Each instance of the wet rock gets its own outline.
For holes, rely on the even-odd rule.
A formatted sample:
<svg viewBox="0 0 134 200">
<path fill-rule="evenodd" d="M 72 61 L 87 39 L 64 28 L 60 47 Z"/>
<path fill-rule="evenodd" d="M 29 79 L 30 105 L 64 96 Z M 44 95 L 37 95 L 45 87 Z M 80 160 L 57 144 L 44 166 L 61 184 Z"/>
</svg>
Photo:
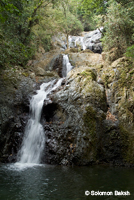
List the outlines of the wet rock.
<svg viewBox="0 0 134 200">
<path fill-rule="evenodd" d="M 50 62 L 48 66 L 48 67 L 50 71 L 54 71 L 58 73 L 57 74 L 60 76 L 58 77 L 62 77 L 62 71 L 63 59 L 63 55 L 61 54 L 54 56 Z"/>
<path fill-rule="evenodd" d="M 37 67 L 35 70 L 36 75 L 39 76 L 44 76 L 45 74 L 45 70 L 40 67 Z"/>
<path fill-rule="evenodd" d="M 100 41 L 102 34 L 103 28 L 99 28 L 101 29 L 98 29 L 94 31 L 92 31 L 88 33 L 84 36 L 84 41 L 86 48 L 91 50 L 95 53 L 101 53 L 102 51 L 102 45 Z"/>
<path fill-rule="evenodd" d="M 69 164 L 82 165 L 87 165 L 95 163 L 105 163 L 115 165 L 128 165 L 133 164 L 133 143 L 134 139 L 133 126 L 133 110 L 134 106 L 133 101 L 133 76 L 132 63 L 124 58 L 120 58 L 112 63 L 110 66 L 94 65 L 87 65 L 74 68 L 68 75 L 65 85 L 58 92 L 54 93 L 51 97 L 53 103 L 48 107 L 53 109 L 48 118 L 45 113 L 42 118 L 47 119 L 44 123 L 44 127 L 46 134 L 46 139 L 45 156 L 42 161 L 52 164 L 71 165 Z M 72 57 L 77 55 L 74 52 Z M 52 106 L 54 103 L 57 106 Z M 129 79 L 131 75 L 131 79 Z"/>
<path fill-rule="evenodd" d="M 99 85 L 96 81 L 96 75 L 92 69 L 86 67 L 77 69 L 76 73 L 74 68 L 70 73 L 65 86 L 59 91 L 55 93 L 51 97 L 53 103 L 44 107 L 43 112 L 43 118 L 45 118 L 44 123 L 44 127 L 46 135 L 46 142 L 44 161 L 50 164 L 56 164 L 69 165 L 67 164 L 86 165 L 91 164 L 96 162 L 96 157 L 97 145 L 99 141 L 99 136 L 103 130 L 102 122 L 105 118 L 105 114 L 107 110 L 105 94 L 104 88 Z M 47 110 L 51 111 L 47 115 Z"/>
<path fill-rule="evenodd" d="M 16 159 L 16 155 L 20 147 L 23 135 L 26 122 L 28 118 L 29 108 L 29 101 L 30 95 L 32 95 L 34 88 L 34 83 L 33 79 L 30 78 L 25 76 L 24 70 L 21 69 L 21 67 L 16 67 L 13 71 L 12 67 L 11 69 L 1 70 L 0 73 L 0 86 L 1 84 L 0 91 L 0 162 L 10 162 L 10 161 L 14 162 Z"/>
<path fill-rule="evenodd" d="M 119 138 L 118 136 L 117 141 L 118 141 L 120 137 L 121 142 L 121 147 L 120 145 L 122 158 L 125 163 L 133 164 L 134 162 L 133 156 L 134 154 L 133 146 L 134 144 L 134 100 L 134 92 L 133 88 L 134 82 L 134 69 L 133 71 L 134 64 L 133 62 L 124 57 L 118 59 L 113 62 L 108 66 L 104 67 L 100 72 L 101 79 L 102 79 L 104 83 L 106 88 L 107 102 L 108 102 L 111 114 L 115 116 L 117 120 L 119 120 L 118 128 L 119 130 Z"/>
<path fill-rule="evenodd" d="M 70 62 L 73 66 L 78 67 L 85 66 L 92 67 L 96 66 L 96 69 L 98 65 L 100 68 L 101 63 L 103 66 L 103 62 L 101 54 L 94 53 L 89 50 L 90 51 L 86 52 L 88 51 L 84 52 L 83 51 L 76 53 L 77 52 L 73 53 L 69 51 L 67 52 L 69 59 Z M 66 54 L 66 51 L 65 52 Z"/>
</svg>

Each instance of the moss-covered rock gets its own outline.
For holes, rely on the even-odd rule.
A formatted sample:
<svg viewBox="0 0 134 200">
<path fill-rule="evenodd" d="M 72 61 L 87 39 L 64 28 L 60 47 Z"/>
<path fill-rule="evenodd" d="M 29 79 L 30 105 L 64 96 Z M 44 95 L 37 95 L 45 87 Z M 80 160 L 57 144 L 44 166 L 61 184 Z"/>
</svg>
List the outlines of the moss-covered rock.
<svg viewBox="0 0 134 200">
<path fill-rule="evenodd" d="M 119 133 L 121 147 L 122 157 L 123 161 L 129 163 L 134 164 L 134 158 L 133 160 L 134 150 L 133 148 L 134 144 L 134 69 L 134 63 L 126 58 L 122 57 L 115 61 L 110 65 L 106 67 L 101 71 L 100 75 L 106 87 L 107 99 L 111 112 L 119 121 Z"/>
<path fill-rule="evenodd" d="M 47 123 L 49 124 L 44 125 L 46 132 L 46 154 L 44 158 L 47 163 L 59 164 L 68 163 L 68 164 L 85 165 L 91 164 L 97 162 L 97 152 L 99 140 L 103 131 L 103 121 L 106 117 L 106 113 L 107 109 L 105 93 L 104 87 L 96 82 L 96 74 L 95 69 L 88 67 L 82 67 L 75 68 L 69 73 L 66 84 L 62 89 L 51 96 L 53 103 L 49 105 L 50 107 L 54 104 L 58 106 L 54 110 L 53 114 L 50 118 L 51 124 Z M 58 116 L 64 116 L 62 119 Z M 60 124 L 57 127 L 56 124 Z"/>
<path fill-rule="evenodd" d="M 79 53 L 73 52 L 73 53 L 69 51 L 68 53 L 67 51 L 68 57 L 69 55 L 69 60 L 74 63 L 75 63 L 75 67 L 88 66 L 88 67 L 90 66 L 95 67 L 93 66 L 97 67 L 99 64 L 99 66 L 103 64 L 102 56 L 101 54 L 97 54 L 96 52 L 96 54 L 89 51 L 89 52 L 87 51 L 83 53 L 81 52 L 77 52 Z"/>
</svg>

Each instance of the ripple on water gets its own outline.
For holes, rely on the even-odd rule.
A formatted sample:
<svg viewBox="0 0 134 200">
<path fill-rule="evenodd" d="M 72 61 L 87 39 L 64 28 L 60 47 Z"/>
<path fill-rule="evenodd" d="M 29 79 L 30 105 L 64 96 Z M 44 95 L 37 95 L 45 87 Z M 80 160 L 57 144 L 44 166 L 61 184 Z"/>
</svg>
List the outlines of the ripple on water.
<svg viewBox="0 0 134 200">
<path fill-rule="evenodd" d="M 17 162 L 15 163 L 9 164 L 4 166 L 4 168 L 6 168 L 8 170 L 18 171 L 25 170 L 29 168 L 39 167 L 43 167 L 46 165 L 42 164 L 28 163 L 21 163 Z"/>
</svg>

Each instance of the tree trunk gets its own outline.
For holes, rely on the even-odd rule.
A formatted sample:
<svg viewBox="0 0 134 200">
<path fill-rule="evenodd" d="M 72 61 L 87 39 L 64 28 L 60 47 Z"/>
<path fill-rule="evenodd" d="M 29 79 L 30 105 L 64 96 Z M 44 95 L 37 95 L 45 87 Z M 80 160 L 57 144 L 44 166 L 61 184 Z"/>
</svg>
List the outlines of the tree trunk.
<svg viewBox="0 0 134 200">
<path fill-rule="evenodd" d="M 69 38 L 68 32 L 66 36 L 67 44 L 67 49 L 69 49 L 69 45 L 68 36 Z"/>
<path fill-rule="evenodd" d="M 30 36 L 31 30 L 33 26 L 34 24 L 35 26 L 36 21 L 39 21 L 33 18 L 37 15 L 36 14 L 38 9 L 42 6 L 43 2 L 43 0 L 40 0 L 37 6 L 38 7 L 35 7 L 31 16 L 31 20 L 29 22 L 26 34 L 25 33 L 25 37 L 23 41 L 24 44 L 27 43 L 27 38 Z M 52 0 L 49 0 L 44 7 L 46 7 L 51 1 Z"/>
</svg>

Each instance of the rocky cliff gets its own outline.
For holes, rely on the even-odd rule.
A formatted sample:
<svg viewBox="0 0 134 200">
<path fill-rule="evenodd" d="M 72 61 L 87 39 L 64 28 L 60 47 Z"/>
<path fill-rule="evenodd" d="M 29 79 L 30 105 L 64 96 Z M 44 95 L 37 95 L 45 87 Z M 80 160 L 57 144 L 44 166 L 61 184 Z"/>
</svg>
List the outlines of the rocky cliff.
<svg viewBox="0 0 134 200">
<path fill-rule="evenodd" d="M 134 63 L 124 57 L 109 63 L 105 59 L 104 55 L 94 53 L 89 50 L 80 51 L 74 48 L 65 51 L 55 50 L 48 53 L 43 53 L 38 60 L 29 61 L 29 68 L 26 70 L 17 67 L 13 69 L 1 69 L 0 74 L 0 155 L 0 162 L 12 162 L 16 160 L 16 156 L 21 144 L 25 126 L 28 118 L 29 108 L 29 98 L 42 82 L 46 82 L 55 78 L 60 78 L 62 74 L 62 64 L 63 53 L 68 55 L 70 62 L 74 68 L 68 75 L 60 87 L 50 95 L 52 102 L 47 105 L 44 104 L 41 121 L 45 131 L 46 139 L 46 143 L 42 160 L 43 163 L 58 164 L 69 165 L 67 164 L 84 165 L 103 163 L 110 163 L 118 165 L 134 165 L 134 150 L 133 146 L 134 140 Z"/>
<path fill-rule="evenodd" d="M 44 126 L 46 133 L 46 147 L 44 160 L 48 163 L 67 164 L 87 165 L 93 163 L 109 163 L 119 165 L 124 165 L 133 163 L 132 159 L 133 135 L 133 101 L 133 63 L 125 58 L 121 58 L 108 65 L 102 58 L 101 54 L 94 54 L 90 52 L 72 53 L 71 50 L 68 54 L 71 62 L 75 67 L 68 75 L 65 85 L 58 91 L 52 95 L 53 104 L 44 107 L 44 116 L 47 120 Z M 46 113 L 50 109 L 52 111 L 48 118 Z"/>
</svg>

